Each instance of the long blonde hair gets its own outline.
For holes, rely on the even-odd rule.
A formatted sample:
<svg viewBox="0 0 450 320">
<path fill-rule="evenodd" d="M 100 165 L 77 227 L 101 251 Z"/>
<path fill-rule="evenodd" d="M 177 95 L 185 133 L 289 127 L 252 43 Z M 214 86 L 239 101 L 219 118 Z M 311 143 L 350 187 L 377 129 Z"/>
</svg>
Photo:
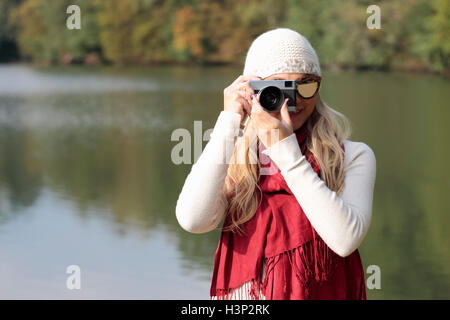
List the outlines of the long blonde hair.
<svg viewBox="0 0 450 320">
<path fill-rule="evenodd" d="M 225 180 L 224 189 L 226 204 L 226 214 L 230 220 L 230 224 L 222 227 L 225 230 L 242 233 L 241 225 L 250 220 L 256 212 L 258 205 L 257 192 L 261 192 L 258 185 L 261 167 L 255 146 L 257 140 L 256 132 L 250 119 L 243 130 L 243 136 L 237 138 Z M 344 185 L 344 152 L 341 147 L 342 142 L 349 137 L 351 132 L 350 122 L 345 116 L 327 105 L 318 94 L 315 108 L 305 124 L 310 134 L 306 142 L 307 147 L 317 160 L 320 166 L 320 177 L 331 191 L 335 191 L 338 195 L 342 192 Z"/>
</svg>

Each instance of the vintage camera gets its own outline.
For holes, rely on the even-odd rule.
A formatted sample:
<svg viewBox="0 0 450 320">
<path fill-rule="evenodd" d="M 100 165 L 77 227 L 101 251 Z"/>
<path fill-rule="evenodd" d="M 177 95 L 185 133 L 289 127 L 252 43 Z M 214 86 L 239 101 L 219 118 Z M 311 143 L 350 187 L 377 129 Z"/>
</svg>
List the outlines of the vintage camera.
<svg viewBox="0 0 450 320">
<path fill-rule="evenodd" d="M 293 80 L 250 80 L 249 84 L 254 91 L 259 97 L 259 101 L 261 105 L 266 111 L 271 112 L 279 111 L 281 108 L 286 98 L 289 98 L 288 107 L 288 112 L 296 112 L 296 97 L 297 83 Z"/>
</svg>

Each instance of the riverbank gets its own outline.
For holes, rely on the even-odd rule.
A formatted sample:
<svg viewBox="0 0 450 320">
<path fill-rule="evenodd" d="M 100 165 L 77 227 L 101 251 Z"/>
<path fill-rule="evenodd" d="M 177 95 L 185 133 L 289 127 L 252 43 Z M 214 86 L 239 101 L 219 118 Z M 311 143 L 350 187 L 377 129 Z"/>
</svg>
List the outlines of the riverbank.
<svg viewBox="0 0 450 320">
<path fill-rule="evenodd" d="M 96 58 L 92 58 L 85 62 L 76 61 L 68 63 L 61 63 L 39 62 L 22 60 L 18 60 L 6 63 L 0 63 L 4 65 L 9 64 L 21 65 L 35 67 L 61 67 L 68 66 L 104 67 L 133 68 L 158 66 L 189 67 L 214 67 L 237 68 L 243 68 L 243 64 L 232 62 L 222 62 L 218 61 L 214 62 L 197 62 L 189 61 L 185 62 L 175 61 L 157 61 L 149 63 L 118 64 L 100 60 Z M 346 72 L 350 71 L 363 72 L 369 72 L 373 71 L 387 73 L 401 73 L 414 75 L 418 75 L 422 74 L 427 75 L 434 75 L 441 76 L 445 78 L 450 78 L 450 68 L 446 70 L 440 71 L 433 70 L 426 65 L 411 61 L 394 67 L 390 67 L 386 66 L 382 67 L 376 67 L 364 65 L 357 66 L 336 64 L 326 64 L 321 66 L 323 71 L 334 72 Z"/>
</svg>

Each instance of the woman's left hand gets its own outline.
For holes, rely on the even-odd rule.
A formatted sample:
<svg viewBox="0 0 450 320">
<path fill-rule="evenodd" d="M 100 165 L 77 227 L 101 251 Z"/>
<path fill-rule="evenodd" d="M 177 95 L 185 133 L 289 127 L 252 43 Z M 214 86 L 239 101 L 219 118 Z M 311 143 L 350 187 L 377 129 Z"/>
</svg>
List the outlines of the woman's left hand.
<svg viewBox="0 0 450 320">
<path fill-rule="evenodd" d="M 293 128 L 287 106 L 288 102 L 288 99 L 285 100 L 280 110 L 280 111 L 269 113 L 262 107 L 257 96 L 258 95 L 252 95 L 252 103 L 251 118 L 257 131 L 257 135 L 266 148 L 267 148 L 289 136 L 293 133 Z"/>
</svg>

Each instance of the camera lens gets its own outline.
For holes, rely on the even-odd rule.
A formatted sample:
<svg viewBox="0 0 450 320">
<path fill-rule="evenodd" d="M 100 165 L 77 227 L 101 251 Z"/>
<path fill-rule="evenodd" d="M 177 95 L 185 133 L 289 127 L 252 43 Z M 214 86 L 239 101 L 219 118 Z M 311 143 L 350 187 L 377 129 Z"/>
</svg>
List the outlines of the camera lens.
<svg viewBox="0 0 450 320">
<path fill-rule="evenodd" d="M 284 98 L 282 91 L 278 88 L 274 86 L 270 86 L 261 90 L 259 93 L 260 96 L 259 99 L 261 106 L 265 108 L 268 111 L 274 111 L 278 110 L 282 106 Z"/>
</svg>

